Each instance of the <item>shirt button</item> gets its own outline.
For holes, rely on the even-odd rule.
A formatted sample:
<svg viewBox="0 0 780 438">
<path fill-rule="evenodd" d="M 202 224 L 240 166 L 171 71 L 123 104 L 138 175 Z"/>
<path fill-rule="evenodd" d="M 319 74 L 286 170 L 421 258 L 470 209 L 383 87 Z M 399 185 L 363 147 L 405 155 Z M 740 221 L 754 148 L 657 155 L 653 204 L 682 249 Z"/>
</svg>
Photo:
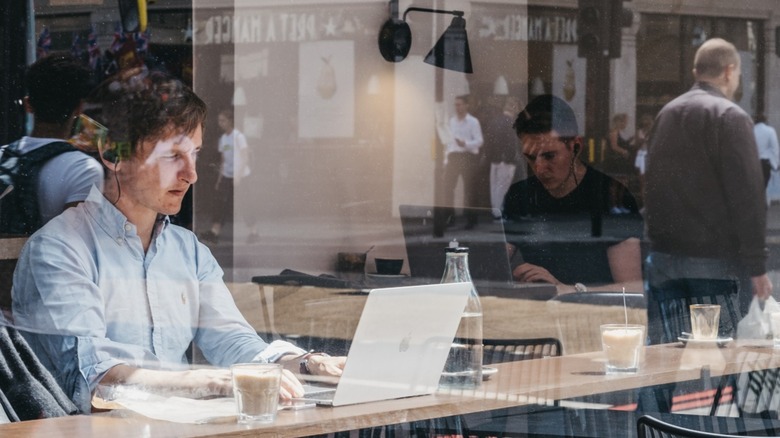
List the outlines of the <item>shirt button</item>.
<svg viewBox="0 0 780 438">
<path fill-rule="evenodd" d="M 123 239 L 121 237 L 118 237 L 117 236 L 116 241 L 120 246 L 123 242 Z"/>
<path fill-rule="evenodd" d="M 124 226 L 124 230 L 127 232 L 131 231 L 132 229 L 132 225 L 128 223 L 127 222 Z"/>
</svg>

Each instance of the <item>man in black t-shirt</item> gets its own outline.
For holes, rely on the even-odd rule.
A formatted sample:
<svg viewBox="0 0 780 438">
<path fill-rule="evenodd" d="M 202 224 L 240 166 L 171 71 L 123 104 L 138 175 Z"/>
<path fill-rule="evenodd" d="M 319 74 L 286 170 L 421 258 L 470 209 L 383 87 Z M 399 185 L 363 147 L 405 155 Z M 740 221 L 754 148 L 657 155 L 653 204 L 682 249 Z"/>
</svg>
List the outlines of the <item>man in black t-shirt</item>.
<svg viewBox="0 0 780 438">
<path fill-rule="evenodd" d="M 574 113 L 564 101 L 552 95 L 535 97 L 518 116 L 514 126 L 521 143 L 522 152 L 534 176 L 516 183 L 510 188 L 504 200 L 503 215 L 507 221 L 507 234 L 517 232 L 523 239 L 512 243 L 522 254 L 522 262 L 513 263 L 513 275 L 516 280 L 527 282 L 549 282 L 557 285 L 559 293 L 588 289 L 582 283 L 598 284 L 602 290 L 619 290 L 623 287 L 632 292 L 641 292 L 642 286 L 640 240 L 635 236 L 641 236 L 641 224 L 635 199 L 626 189 L 618 206 L 610 197 L 610 187 L 621 183 L 588 166 L 577 158 L 583 147 Z M 602 215 L 609 226 L 605 237 L 595 238 L 591 236 L 593 218 L 601 220 Z M 628 211 L 611 218 L 610 211 Z"/>
<path fill-rule="evenodd" d="M 611 204 L 610 188 L 621 183 L 607 175 L 577 160 L 575 155 L 575 161 L 570 167 L 571 174 L 569 178 L 573 183 L 575 174 L 582 174 L 581 180 L 577 181 L 572 190 L 560 197 L 554 196 L 539 179 L 536 175 L 515 183 L 510 188 L 505 197 L 503 212 L 505 218 L 515 220 L 530 216 L 568 214 L 594 213 L 598 212 L 605 215 L 610 213 L 614 207 L 619 207 L 630 213 L 638 213 L 637 204 L 634 197 L 626 190 L 619 206 Z M 565 163 L 570 159 L 565 151 L 559 151 L 563 156 L 560 161 Z M 544 157 L 535 157 L 536 161 L 545 160 Z"/>
</svg>

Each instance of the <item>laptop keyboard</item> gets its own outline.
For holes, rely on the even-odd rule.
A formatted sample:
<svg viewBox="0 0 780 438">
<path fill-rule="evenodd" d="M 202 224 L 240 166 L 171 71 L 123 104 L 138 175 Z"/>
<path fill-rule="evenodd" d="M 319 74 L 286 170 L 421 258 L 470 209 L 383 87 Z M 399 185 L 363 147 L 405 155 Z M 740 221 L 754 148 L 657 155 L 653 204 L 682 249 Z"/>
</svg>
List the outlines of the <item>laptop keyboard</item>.
<svg viewBox="0 0 780 438">
<path fill-rule="evenodd" d="M 328 400 L 332 399 L 335 393 L 335 388 L 325 388 L 316 386 L 308 385 L 304 385 L 304 398 L 314 400 Z"/>
</svg>

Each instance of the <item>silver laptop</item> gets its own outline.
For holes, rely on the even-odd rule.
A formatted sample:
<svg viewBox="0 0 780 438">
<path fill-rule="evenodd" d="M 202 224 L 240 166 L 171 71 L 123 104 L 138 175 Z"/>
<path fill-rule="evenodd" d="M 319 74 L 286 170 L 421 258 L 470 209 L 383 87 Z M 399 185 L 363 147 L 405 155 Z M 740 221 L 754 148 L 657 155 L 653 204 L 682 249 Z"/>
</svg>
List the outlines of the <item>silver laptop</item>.
<svg viewBox="0 0 780 438">
<path fill-rule="evenodd" d="M 343 373 L 335 388 L 324 389 L 307 385 L 305 396 L 299 401 L 313 401 L 321 405 L 337 406 L 430 394 L 435 392 L 471 288 L 470 283 L 450 283 L 378 289 L 370 291 L 350 347 Z"/>
</svg>

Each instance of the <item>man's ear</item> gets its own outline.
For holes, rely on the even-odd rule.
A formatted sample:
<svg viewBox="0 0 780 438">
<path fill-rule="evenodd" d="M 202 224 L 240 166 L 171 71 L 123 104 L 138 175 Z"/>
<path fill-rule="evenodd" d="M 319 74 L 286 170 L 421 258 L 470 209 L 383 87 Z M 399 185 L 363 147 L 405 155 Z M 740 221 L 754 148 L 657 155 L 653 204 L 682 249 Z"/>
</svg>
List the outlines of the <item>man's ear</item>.
<svg viewBox="0 0 780 438">
<path fill-rule="evenodd" d="M 100 154 L 100 158 L 105 167 L 111 171 L 116 172 L 119 166 L 120 161 L 120 157 L 116 150 L 107 148 Z"/>
<path fill-rule="evenodd" d="M 733 81 L 733 77 L 735 73 L 739 67 L 735 64 L 730 64 L 724 68 L 724 76 L 727 82 Z"/>
<path fill-rule="evenodd" d="M 572 148 L 571 149 L 573 157 L 574 158 L 578 157 L 579 155 L 582 151 L 582 138 L 578 136 L 571 141 Z"/>
<path fill-rule="evenodd" d="M 103 157 L 101 155 L 101 161 L 104 166 L 109 170 L 113 172 L 117 172 L 119 167 L 120 163 L 119 161 L 113 161 L 107 160 Z"/>
</svg>

